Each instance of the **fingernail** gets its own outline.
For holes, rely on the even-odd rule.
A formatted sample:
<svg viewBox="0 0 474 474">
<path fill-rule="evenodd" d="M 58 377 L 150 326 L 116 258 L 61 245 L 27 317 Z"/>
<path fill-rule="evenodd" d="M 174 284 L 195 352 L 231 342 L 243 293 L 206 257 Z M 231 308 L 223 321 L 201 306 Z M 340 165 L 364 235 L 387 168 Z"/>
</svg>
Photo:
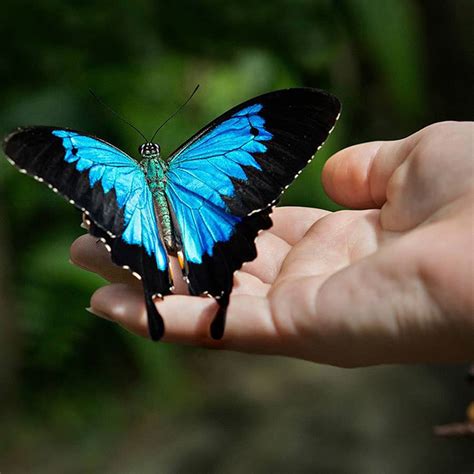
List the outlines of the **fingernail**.
<svg viewBox="0 0 474 474">
<path fill-rule="evenodd" d="M 109 317 L 111 316 L 106 315 L 106 314 L 91 308 L 92 307 L 86 307 L 85 310 L 90 313 L 94 315 L 110 321 L 114 321 Z"/>
</svg>

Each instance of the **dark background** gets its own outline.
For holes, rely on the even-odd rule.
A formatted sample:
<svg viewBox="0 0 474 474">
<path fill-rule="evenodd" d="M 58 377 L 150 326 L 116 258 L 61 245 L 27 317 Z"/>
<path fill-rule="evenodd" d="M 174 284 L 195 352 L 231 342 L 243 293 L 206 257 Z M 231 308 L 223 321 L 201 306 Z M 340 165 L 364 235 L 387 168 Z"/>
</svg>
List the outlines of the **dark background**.
<svg viewBox="0 0 474 474">
<path fill-rule="evenodd" d="M 68 246 L 81 233 L 79 213 L 48 190 L 0 160 L 0 473 L 152 473 L 329 472 L 333 473 L 472 472 L 474 468 L 474 443 L 470 440 L 439 440 L 432 435 L 432 425 L 462 419 L 472 393 L 463 379 L 465 367 L 382 367 L 347 371 L 283 358 L 245 355 L 149 343 L 83 311 L 100 279 L 68 264 Z M 362 141 L 403 137 L 430 123 L 448 119 L 472 119 L 473 1 L 344 0 L 202 1 L 58 1 L 25 2 L 3 0 L 0 27 L 0 130 L 2 134 L 19 125 L 46 124 L 66 126 L 94 133 L 134 153 L 141 138 L 95 102 L 86 91 L 91 88 L 148 135 L 173 112 L 199 82 L 202 88 L 185 110 L 160 132 L 159 139 L 165 154 L 208 121 L 230 107 L 257 94 L 282 87 L 310 86 L 328 89 L 341 99 L 344 111 L 332 136 L 316 159 L 286 194 L 285 203 L 336 209 L 320 188 L 319 175 L 323 161 L 338 149 Z"/>
</svg>

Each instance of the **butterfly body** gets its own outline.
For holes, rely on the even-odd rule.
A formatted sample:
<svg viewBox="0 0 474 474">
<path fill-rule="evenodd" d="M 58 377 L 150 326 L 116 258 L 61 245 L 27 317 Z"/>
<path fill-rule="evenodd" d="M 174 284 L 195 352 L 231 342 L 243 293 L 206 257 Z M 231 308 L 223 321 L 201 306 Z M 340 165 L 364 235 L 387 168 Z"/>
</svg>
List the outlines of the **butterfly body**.
<svg viewBox="0 0 474 474">
<path fill-rule="evenodd" d="M 175 231 L 172 223 L 170 205 L 166 197 L 166 178 L 167 164 L 159 155 L 159 153 L 151 155 L 151 154 L 142 153 L 142 160 L 140 163 L 144 172 L 146 179 L 148 185 L 154 200 L 156 213 L 161 234 L 167 250 L 169 254 L 175 255 L 178 250 L 178 246 Z M 149 144 L 157 147 L 157 144 Z M 144 145 L 140 149 L 142 150 Z"/>
<path fill-rule="evenodd" d="M 82 132 L 56 127 L 35 126 L 18 129 L 4 140 L 4 150 L 9 160 L 22 171 L 47 184 L 86 214 L 90 233 L 104 242 L 115 263 L 128 269 L 142 280 L 151 338 L 157 340 L 164 334 L 164 324 L 153 301 L 174 291 L 168 255 L 177 255 L 184 279 L 191 295 L 215 297 L 220 308 L 211 327 L 212 338 L 223 337 L 226 311 L 233 283 L 233 272 L 256 257 L 255 238 L 260 231 L 272 227 L 270 212 L 282 193 L 312 158 L 334 126 L 340 111 L 338 99 L 322 90 L 298 88 L 268 93 L 250 100 L 231 109 L 205 127 L 181 146 L 165 160 L 161 157 L 159 144 L 147 142 L 140 146 L 141 161 L 137 162 L 124 152 L 102 140 Z"/>
</svg>

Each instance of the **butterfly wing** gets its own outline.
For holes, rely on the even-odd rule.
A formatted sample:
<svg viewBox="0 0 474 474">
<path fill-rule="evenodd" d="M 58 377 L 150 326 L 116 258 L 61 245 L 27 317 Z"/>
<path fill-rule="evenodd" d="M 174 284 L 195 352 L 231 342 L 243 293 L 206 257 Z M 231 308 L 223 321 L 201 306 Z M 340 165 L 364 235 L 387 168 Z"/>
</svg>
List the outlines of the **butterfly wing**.
<svg viewBox="0 0 474 474">
<path fill-rule="evenodd" d="M 169 294 L 171 283 L 168 271 L 168 259 L 159 235 L 152 196 L 140 165 L 123 152 L 102 140 L 71 130 L 48 127 L 30 127 L 15 131 L 4 141 L 4 151 L 11 162 L 23 172 L 47 183 L 53 190 L 66 198 L 85 213 L 90 221 L 90 233 L 103 241 L 111 253 L 112 260 L 117 264 L 129 269 L 142 280 L 147 304 L 150 333 L 153 339 L 160 338 L 165 328 L 153 302 L 153 296 Z"/>
<path fill-rule="evenodd" d="M 211 328 L 212 337 L 223 337 L 225 310 L 232 287 L 233 272 L 245 262 L 254 259 L 256 255 L 254 240 L 258 232 L 271 226 L 270 211 L 282 193 L 310 160 L 325 140 L 335 124 L 340 111 L 340 103 L 334 96 L 320 90 L 299 88 L 272 92 L 250 100 L 230 110 L 205 127 L 170 156 L 166 192 L 181 238 L 184 257 L 183 269 L 191 294 L 209 294 L 217 298 L 221 308 Z"/>
</svg>

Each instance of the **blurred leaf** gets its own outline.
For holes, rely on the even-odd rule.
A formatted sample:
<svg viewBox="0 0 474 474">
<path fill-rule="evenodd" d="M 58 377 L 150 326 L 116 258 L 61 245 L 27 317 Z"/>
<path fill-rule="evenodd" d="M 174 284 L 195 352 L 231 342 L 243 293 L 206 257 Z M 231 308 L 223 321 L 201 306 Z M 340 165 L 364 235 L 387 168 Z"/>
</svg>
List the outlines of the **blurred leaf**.
<svg viewBox="0 0 474 474">
<path fill-rule="evenodd" d="M 381 0 L 377 2 L 370 0 L 346 0 L 355 25 L 355 30 L 362 45 L 366 50 L 368 55 L 367 60 L 374 63 L 382 77 L 382 88 L 385 83 L 391 98 L 391 105 L 396 110 L 399 119 L 416 119 L 425 114 L 426 102 L 423 73 L 423 59 L 424 46 L 418 18 L 418 12 L 413 2 L 409 0 Z"/>
</svg>

